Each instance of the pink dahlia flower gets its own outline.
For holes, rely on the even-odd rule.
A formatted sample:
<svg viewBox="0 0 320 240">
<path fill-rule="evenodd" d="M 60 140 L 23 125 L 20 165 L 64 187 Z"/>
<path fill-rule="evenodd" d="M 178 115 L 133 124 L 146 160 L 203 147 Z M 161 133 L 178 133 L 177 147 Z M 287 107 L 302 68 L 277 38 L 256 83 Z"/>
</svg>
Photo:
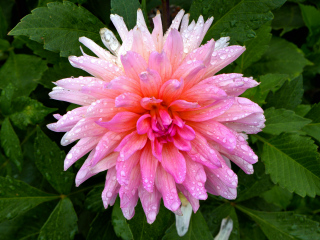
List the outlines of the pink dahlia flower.
<svg viewBox="0 0 320 240">
<path fill-rule="evenodd" d="M 253 164 L 257 162 L 257 157 L 246 141 L 246 134 L 258 133 L 264 126 L 265 119 L 261 108 L 252 101 L 238 96 L 247 89 L 259 85 L 254 80 L 235 73 L 214 75 L 241 55 L 246 48 L 239 46 L 228 46 L 228 37 L 208 41 L 205 45 L 200 45 L 213 20 L 211 17 L 205 23 L 202 16 L 189 24 L 189 15 L 182 10 L 176 16 L 167 32 L 163 34 L 160 13 L 153 18 L 154 28 L 151 34 L 148 30 L 142 12 L 138 9 L 136 26 L 129 32 L 121 16 L 111 14 L 111 19 L 122 40 L 121 45 L 113 33 L 105 28 L 100 31 L 103 43 L 110 51 L 105 50 L 86 37 L 82 37 L 78 40 L 98 56 L 89 56 L 83 52 L 83 57 L 70 56 L 69 60 L 72 66 L 86 70 L 92 77 L 69 78 L 58 80 L 49 97 L 54 99 L 70 102 L 81 106 L 62 116 L 58 114 L 53 115 L 59 121 L 48 125 L 49 129 L 58 132 L 66 132 L 61 141 L 63 146 L 79 140 L 66 156 L 64 166 L 66 170 L 80 158 L 89 153 L 88 157 L 76 176 L 77 186 L 95 174 L 107 170 L 105 186 L 102 196 L 104 206 L 113 205 L 119 193 L 120 199 L 120 206 L 127 220 L 133 217 L 135 208 L 139 197 L 149 223 L 154 221 L 159 210 L 161 197 L 165 207 L 177 214 L 181 214 L 181 201 L 178 194 L 182 193 L 190 203 L 195 213 L 199 207 L 199 200 L 205 200 L 209 193 L 229 199 L 236 199 L 238 178 L 231 168 L 230 160 L 237 165 L 247 174 L 253 174 Z"/>
</svg>

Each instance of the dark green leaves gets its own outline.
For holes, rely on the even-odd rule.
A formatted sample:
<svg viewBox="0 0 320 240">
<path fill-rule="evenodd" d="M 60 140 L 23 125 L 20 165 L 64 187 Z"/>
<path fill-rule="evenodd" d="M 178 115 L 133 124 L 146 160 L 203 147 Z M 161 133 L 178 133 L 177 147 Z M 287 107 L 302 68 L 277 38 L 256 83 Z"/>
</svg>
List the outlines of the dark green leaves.
<svg viewBox="0 0 320 240">
<path fill-rule="evenodd" d="M 2 89 L 6 87 L 10 83 L 17 89 L 15 92 L 15 96 L 23 96 L 21 95 L 27 96 L 35 89 L 37 85 L 37 81 L 41 78 L 42 74 L 47 68 L 46 63 L 38 57 L 30 55 L 18 54 L 11 53 L 9 58 L 0 70 L 0 88 Z"/>
<path fill-rule="evenodd" d="M 297 115 L 292 111 L 284 109 L 280 109 L 270 108 L 266 110 L 265 109 L 266 124 L 265 122 L 266 126 L 263 130 L 263 132 L 275 135 L 277 135 L 283 132 L 299 131 L 297 130 L 299 130 L 307 124 L 311 122 L 311 120 L 304 118 L 301 117 Z"/>
<path fill-rule="evenodd" d="M 79 55 L 80 53 L 79 47 L 80 45 L 78 41 L 79 37 L 85 36 L 96 42 L 100 41 L 99 29 L 104 27 L 100 20 L 85 9 L 70 2 L 65 1 L 62 3 L 56 2 L 47 4 L 48 7 L 41 7 L 33 10 L 31 14 L 22 19 L 20 23 L 10 32 L 10 35 L 24 35 L 30 37 L 30 39 L 43 44 L 45 49 L 56 52 L 60 52 L 60 56 L 66 57 L 70 55 Z"/>
<path fill-rule="evenodd" d="M 319 104 L 315 104 L 312 108 L 304 117 L 312 120 L 312 123 L 310 123 L 303 128 L 303 132 L 304 131 L 309 135 L 313 137 L 318 141 L 320 142 L 320 104 L 318 103 Z"/>
<path fill-rule="evenodd" d="M 256 36 L 255 30 L 268 21 L 272 20 L 273 14 L 269 11 L 280 6 L 286 1 L 282 0 L 235 0 L 229 1 L 207 0 L 195 0 L 190 9 L 190 14 L 193 19 L 197 19 L 202 14 L 206 20 L 209 16 L 214 16 L 215 19 L 205 38 L 206 41 L 212 38 L 217 39 L 224 36 L 230 36 L 231 43 L 242 43 Z"/>
<path fill-rule="evenodd" d="M 270 174 L 272 180 L 276 183 L 292 192 L 293 191 L 302 196 L 306 196 L 306 195 L 314 197 L 316 194 L 320 194 L 320 163 L 319 154 L 317 151 L 317 147 L 310 138 L 291 134 L 283 134 L 269 140 L 264 140 L 265 142 L 263 149 L 262 158 L 266 166 L 266 172 Z"/>
<path fill-rule="evenodd" d="M 19 139 L 14 130 L 8 118 L 7 118 L 3 121 L 0 134 L 1 138 L 1 145 L 6 155 L 18 168 L 20 171 L 22 168 L 22 160 L 23 160 L 21 148 Z"/>
<path fill-rule="evenodd" d="M 23 182 L 15 180 L 10 177 L 4 178 L 0 176 L 0 222 L 4 221 L 4 220 L 13 218 L 20 214 L 22 214 L 27 211 L 35 207 L 41 203 L 55 199 L 58 196 L 51 195 L 34 188 Z"/>
<path fill-rule="evenodd" d="M 63 162 L 65 157 L 65 153 L 59 149 L 59 147 L 53 142 L 38 128 L 37 131 L 37 137 L 35 141 L 35 149 L 37 149 L 35 155 L 35 162 L 39 170 L 52 186 L 54 188 L 60 193 L 65 193 L 63 194 L 69 193 L 71 188 L 74 183 L 74 174 L 63 170 Z"/>
<path fill-rule="evenodd" d="M 73 207 L 72 203 L 69 198 L 63 198 L 58 204 L 49 217 L 47 221 L 41 229 L 38 240 L 54 239 L 69 240 L 73 239 L 76 232 L 78 228 L 77 225 L 77 216 Z"/>
<path fill-rule="evenodd" d="M 129 30 L 133 28 L 136 25 L 137 11 L 138 8 L 141 8 L 141 6 L 138 0 L 111 0 L 111 13 L 116 14 L 123 17 L 124 21 L 126 24 Z"/>
</svg>

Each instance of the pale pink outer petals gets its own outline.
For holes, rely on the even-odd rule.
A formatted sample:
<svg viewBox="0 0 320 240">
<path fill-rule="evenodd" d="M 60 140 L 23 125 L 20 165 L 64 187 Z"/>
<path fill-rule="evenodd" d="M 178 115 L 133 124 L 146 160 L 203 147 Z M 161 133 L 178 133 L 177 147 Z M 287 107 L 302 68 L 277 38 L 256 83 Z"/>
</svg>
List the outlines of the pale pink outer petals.
<svg viewBox="0 0 320 240">
<path fill-rule="evenodd" d="M 212 55 L 210 62 L 210 65 L 207 67 L 205 75 L 202 77 L 206 78 L 213 75 L 234 61 L 245 51 L 245 47 L 235 45 L 228 47 L 213 52 Z"/>
<path fill-rule="evenodd" d="M 135 81 L 139 81 L 139 74 L 142 72 L 146 71 L 147 67 L 147 64 L 143 57 L 137 53 L 136 52 L 128 51 L 126 54 L 121 56 L 121 61 L 125 72 L 128 77 L 137 80 Z"/>
<path fill-rule="evenodd" d="M 149 142 L 142 151 L 140 159 L 140 168 L 142 179 L 142 184 L 144 188 L 147 192 L 152 192 L 157 190 L 154 188 L 154 184 L 156 173 L 156 172 L 158 165 L 158 160 L 153 156 L 151 146 Z"/>
<path fill-rule="evenodd" d="M 196 101 L 201 105 L 207 105 L 215 101 L 215 100 L 219 100 L 226 99 L 228 96 L 225 91 L 215 86 L 208 84 L 200 84 L 203 82 L 199 82 L 201 83 L 195 85 L 181 95 L 181 98 L 191 102 L 195 102 Z"/>
<path fill-rule="evenodd" d="M 183 138 L 190 141 L 195 139 L 195 131 L 189 126 L 188 125 L 184 125 L 181 129 L 181 127 L 177 128 L 177 133 Z"/>
<path fill-rule="evenodd" d="M 227 149 L 231 152 L 236 148 L 237 140 L 236 136 L 234 131 L 230 130 L 222 124 L 213 120 L 207 120 L 209 121 L 194 123 L 196 122 L 190 122 L 187 124 L 194 128 L 194 130 L 198 132 L 207 139 L 213 140 L 214 141 L 220 145 Z"/>
<path fill-rule="evenodd" d="M 91 166 L 91 164 L 92 158 L 88 158 L 79 170 L 77 174 L 75 179 L 77 187 L 85 181 L 91 177 L 99 173 L 115 166 L 119 154 L 117 153 L 111 153 L 96 164 L 97 165 Z"/>
<path fill-rule="evenodd" d="M 194 50 L 196 48 L 201 44 L 202 40 L 200 37 L 201 36 L 203 31 L 204 21 L 203 16 L 200 16 L 198 19 L 197 23 L 193 26 L 193 23 L 192 23 L 187 27 L 185 31 L 181 32 L 182 38 L 183 38 L 184 48 L 184 53 L 187 54 Z"/>
<path fill-rule="evenodd" d="M 189 19 L 190 15 L 191 14 L 187 13 L 183 16 L 181 23 L 180 29 L 180 33 L 182 33 L 187 30 L 187 28 L 189 24 Z"/>
<path fill-rule="evenodd" d="M 179 32 L 175 29 L 174 29 L 172 30 L 171 30 L 164 44 L 164 45 L 163 49 L 167 56 L 170 61 L 172 68 L 172 72 L 174 72 L 179 66 L 182 60 L 183 52 L 183 41 L 181 36 Z"/>
<path fill-rule="evenodd" d="M 54 86 L 53 91 L 50 92 L 49 95 L 52 99 L 69 102 L 72 103 L 79 105 L 83 105 L 84 106 L 89 105 L 97 99 L 89 95 L 82 93 L 78 91 L 74 91 L 65 89 L 61 87 L 55 87 Z"/>
<path fill-rule="evenodd" d="M 128 132 L 124 132 L 118 133 L 110 131 L 105 134 L 104 134 L 95 148 L 95 153 L 91 161 L 90 162 L 90 166 L 94 166 L 106 156 L 112 153 L 114 150 L 119 144 L 123 138 L 124 137 L 128 134 Z"/>
<path fill-rule="evenodd" d="M 215 42 L 215 47 L 214 51 L 217 51 L 221 49 L 226 48 L 229 44 L 230 37 L 222 37 Z"/>
<path fill-rule="evenodd" d="M 163 168 L 160 164 L 157 169 L 156 177 L 155 182 L 157 188 L 162 195 L 163 201 L 166 208 L 172 211 L 176 211 L 180 208 L 181 202 L 178 195 L 174 178 L 165 170 Z"/>
<path fill-rule="evenodd" d="M 208 192 L 214 195 L 219 195 L 227 199 L 232 200 L 236 199 L 237 195 L 237 191 L 236 187 L 234 188 L 226 186 L 222 180 L 213 173 L 207 170 L 206 172 L 207 174 L 207 181 L 205 185 L 207 192 Z"/>
<path fill-rule="evenodd" d="M 90 74 L 107 82 L 108 82 L 118 76 L 123 75 L 123 73 L 121 69 L 114 64 L 105 60 L 89 56 L 82 56 L 78 57 L 74 56 L 70 56 L 69 61 L 73 67 L 79 68 L 84 70 L 88 72 Z"/>
<path fill-rule="evenodd" d="M 101 120 L 95 122 L 102 127 L 106 128 L 111 131 L 118 132 L 123 132 L 131 130 L 135 128 L 136 124 L 137 121 L 140 116 L 141 115 L 131 112 L 120 112 L 116 114 L 110 121 L 104 122 Z"/>
<path fill-rule="evenodd" d="M 196 102 L 190 102 L 183 100 L 174 100 L 169 106 L 172 111 L 182 112 L 186 111 L 190 111 L 202 107 Z"/>
<path fill-rule="evenodd" d="M 220 122 L 223 124 L 227 127 L 232 129 L 237 132 L 241 133 L 244 132 L 247 134 L 255 134 L 261 131 L 265 126 L 264 121 L 265 123 L 265 118 L 263 114 L 264 113 L 254 113 L 244 118 L 229 122 Z"/>
<path fill-rule="evenodd" d="M 118 91 L 119 93 L 132 92 L 142 96 L 140 85 L 140 82 L 138 82 L 135 80 L 125 76 L 120 76 L 110 81 L 105 87 L 112 90 Z"/>
<path fill-rule="evenodd" d="M 232 155 L 227 153 L 223 153 L 225 156 L 238 166 L 247 174 L 253 174 L 254 172 L 253 165 L 249 163 L 242 158 L 235 155 Z"/>
<path fill-rule="evenodd" d="M 70 111 L 68 111 L 65 115 L 61 116 L 57 122 L 55 123 L 48 124 L 47 127 L 51 130 L 57 132 L 63 132 L 70 131 L 77 123 L 79 121 L 84 118 L 88 107 L 86 106 L 82 107 L 79 107 Z"/>
<path fill-rule="evenodd" d="M 205 36 L 205 35 L 209 29 L 214 19 L 215 18 L 211 17 L 210 18 L 209 17 L 205 23 L 204 22 L 203 30 L 199 39 L 199 43 L 198 41 L 199 45 L 200 45 Z"/>
<path fill-rule="evenodd" d="M 216 117 L 215 116 L 215 120 L 220 122 L 229 121 L 233 121 L 244 118 L 248 116 L 253 113 L 263 113 L 263 109 L 257 104 L 246 98 L 238 97 L 236 97 L 234 103 L 228 110 Z"/>
<path fill-rule="evenodd" d="M 146 111 L 140 104 L 140 102 L 142 98 L 140 95 L 133 93 L 129 92 L 125 92 L 127 93 L 124 93 L 115 98 L 115 107 L 122 107 L 127 110 L 131 112 L 138 113 L 143 113 Z"/>
<path fill-rule="evenodd" d="M 106 130 L 95 123 L 98 120 L 95 118 L 84 118 L 80 120 L 79 120 L 77 124 L 69 131 L 65 133 L 61 140 L 61 144 L 62 146 L 66 146 L 71 143 L 79 139 L 86 137 L 91 137 L 103 134 L 107 131 Z"/>
<path fill-rule="evenodd" d="M 162 160 L 162 152 L 163 144 L 158 141 L 157 138 L 156 138 L 151 141 L 152 153 L 155 158 L 160 161 Z"/>
<path fill-rule="evenodd" d="M 191 121 L 200 122 L 215 118 L 226 112 L 232 106 L 234 102 L 234 101 L 233 97 L 229 99 L 221 100 L 217 101 L 210 105 L 206 107 L 202 108 L 198 110 L 179 112 L 180 116 L 182 119 Z"/>
<path fill-rule="evenodd" d="M 183 90 L 184 86 L 184 81 L 181 79 L 180 81 L 176 79 L 172 79 L 167 81 L 161 86 L 159 93 L 159 94 L 160 99 L 163 99 L 164 103 L 169 104 L 179 98 Z"/>
<path fill-rule="evenodd" d="M 185 160 L 183 156 L 175 146 L 171 143 L 167 143 L 163 145 L 162 154 L 162 159 L 161 164 L 164 169 L 174 177 L 176 183 L 181 183 L 185 180 L 186 172 L 186 164 Z"/>
<path fill-rule="evenodd" d="M 136 125 L 137 133 L 141 135 L 144 134 L 148 133 L 151 129 L 151 115 L 149 114 L 145 114 L 141 116 L 138 120 Z"/>
<path fill-rule="evenodd" d="M 207 66 L 210 62 L 212 53 L 214 50 L 215 43 L 213 39 L 212 39 L 209 41 L 204 45 L 196 49 L 190 53 L 184 58 L 183 63 L 185 63 L 189 61 L 202 61 L 205 66 Z"/>
<path fill-rule="evenodd" d="M 123 111 L 123 108 L 116 108 L 115 106 L 114 99 L 105 98 L 105 99 L 98 100 L 90 105 L 87 110 L 86 117 L 90 117 L 92 118 L 94 117 L 99 118 L 103 117 L 105 119 L 110 119 L 116 114 L 121 111 Z"/>
<path fill-rule="evenodd" d="M 133 217 L 135 212 L 134 209 L 138 201 L 138 188 L 140 184 L 140 180 L 141 178 L 139 165 L 136 165 L 132 170 L 130 176 L 129 183 L 130 184 L 121 186 L 119 191 L 120 201 L 120 207 L 122 210 L 124 217 L 129 220 Z"/>
<path fill-rule="evenodd" d="M 86 46 L 88 48 L 100 58 L 107 61 L 115 63 L 117 59 L 117 58 L 108 51 L 101 47 L 93 41 L 90 39 L 86 37 L 80 37 L 79 39 L 79 43 L 80 42 Z"/>
<path fill-rule="evenodd" d="M 93 149 L 100 140 L 101 138 L 101 136 L 98 136 L 94 137 L 88 137 L 80 139 L 75 146 L 74 145 L 68 153 L 64 161 L 64 169 L 65 171 L 73 164 L 79 159 Z"/>
<path fill-rule="evenodd" d="M 166 32 L 164 36 L 164 40 L 165 42 L 168 37 L 169 37 L 171 32 L 175 30 L 179 30 L 178 29 L 180 25 L 180 23 L 184 15 L 184 11 L 185 12 L 182 8 L 182 10 L 180 10 L 172 21 L 171 25 L 170 26 Z"/>
<path fill-rule="evenodd" d="M 160 192 L 156 189 L 155 188 L 153 192 L 149 192 L 144 188 L 143 188 L 141 184 L 138 190 L 139 192 L 139 197 L 147 219 L 147 221 L 150 225 L 151 224 L 154 222 L 158 213 L 160 208 L 160 204 L 161 196 Z"/>
<path fill-rule="evenodd" d="M 104 207 L 106 208 L 110 205 L 111 206 L 113 205 L 118 195 L 119 190 L 120 188 L 120 184 L 117 182 L 116 175 L 117 172 L 115 167 L 111 167 L 107 172 L 106 176 L 106 180 L 104 189 L 102 193 L 102 199 Z"/>
<path fill-rule="evenodd" d="M 242 74 L 231 73 L 229 74 L 220 74 L 204 80 L 201 82 L 206 82 L 210 84 L 214 84 L 216 86 L 222 89 L 230 96 L 234 96 L 236 97 L 240 95 L 244 92 L 249 88 L 257 87 L 260 84 L 251 78 L 242 77 Z"/>
<path fill-rule="evenodd" d="M 185 159 L 187 168 L 186 177 L 183 183 L 182 184 L 190 193 L 193 197 L 197 199 L 204 200 L 208 198 L 205 187 L 206 178 L 206 174 L 202 165 L 202 164 L 193 161 L 187 157 Z"/>
<path fill-rule="evenodd" d="M 109 97 L 110 97 L 110 90 L 105 88 L 105 82 L 101 80 L 100 81 L 96 81 L 88 84 L 82 87 L 80 91 L 83 93 L 87 94 L 94 97 L 98 99 Z"/>
<path fill-rule="evenodd" d="M 110 17 L 111 20 L 116 29 L 119 34 L 122 41 L 123 43 L 125 39 L 126 39 L 128 34 L 128 30 L 126 25 L 122 17 L 116 14 L 111 14 Z"/>
<path fill-rule="evenodd" d="M 124 161 L 126 160 L 133 154 L 137 151 L 142 149 L 145 145 L 147 141 L 147 135 L 140 135 L 135 131 L 128 135 L 124 138 L 122 140 L 118 146 L 115 150 L 115 151 L 120 152 L 120 154 L 118 160 L 119 161 Z"/>
<path fill-rule="evenodd" d="M 60 87 L 70 90 L 74 90 L 79 91 L 81 90 L 83 86 L 93 83 L 97 82 L 98 83 L 105 83 L 105 82 L 97 78 L 93 77 L 83 77 L 81 76 L 77 78 L 67 78 L 61 79 L 53 83 Z"/>
<path fill-rule="evenodd" d="M 153 20 L 154 28 L 152 32 L 152 37 L 155 45 L 156 51 L 161 52 L 163 45 L 163 33 L 161 17 L 160 12 L 157 12 L 156 16 L 151 20 Z"/>
<path fill-rule="evenodd" d="M 142 94 L 146 97 L 153 97 L 158 98 L 159 92 L 162 82 L 161 77 L 158 72 L 152 69 L 147 68 L 147 70 L 139 75 L 140 81 L 141 90 Z"/>
<path fill-rule="evenodd" d="M 141 151 L 137 151 L 129 157 L 126 161 L 117 161 L 116 165 L 117 173 L 117 181 L 118 181 L 120 185 L 128 185 L 132 169 L 138 164 L 140 159 L 141 153 Z"/>
<path fill-rule="evenodd" d="M 187 199 L 191 205 L 194 212 L 195 213 L 196 213 L 200 206 L 199 199 L 194 198 L 188 190 L 181 184 L 177 184 L 177 188 Z"/>
<path fill-rule="evenodd" d="M 161 79 L 162 83 L 163 83 L 169 79 L 171 77 L 172 73 L 172 67 L 170 61 L 167 56 L 167 54 L 163 51 L 160 53 L 156 51 L 155 51 L 150 54 L 149 59 L 148 65 L 150 69 L 152 69 L 158 72 L 161 77 Z"/>
</svg>

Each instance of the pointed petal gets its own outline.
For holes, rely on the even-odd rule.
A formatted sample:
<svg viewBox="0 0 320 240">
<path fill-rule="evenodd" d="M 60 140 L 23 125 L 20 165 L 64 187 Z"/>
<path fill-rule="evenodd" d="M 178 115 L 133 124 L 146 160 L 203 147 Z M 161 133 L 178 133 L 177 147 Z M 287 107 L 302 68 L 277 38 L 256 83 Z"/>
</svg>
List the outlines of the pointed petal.
<svg viewBox="0 0 320 240">
<path fill-rule="evenodd" d="M 119 91 L 120 93 L 131 92 L 142 96 L 141 92 L 140 83 L 135 80 L 125 76 L 120 76 L 110 81 L 108 85 L 106 85 L 106 88 Z"/>
<path fill-rule="evenodd" d="M 181 79 L 180 81 L 176 79 L 172 79 L 167 81 L 161 86 L 159 94 L 160 99 L 164 99 L 164 103 L 168 104 L 168 105 L 180 97 L 181 94 L 184 86 L 184 81 Z"/>
<path fill-rule="evenodd" d="M 130 176 L 133 169 L 138 163 L 140 159 L 141 153 L 141 151 L 138 151 L 133 154 L 125 161 L 117 161 L 116 165 L 117 173 L 117 181 L 118 181 L 120 185 L 128 185 L 129 183 Z"/>
<path fill-rule="evenodd" d="M 175 29 L 171 30 L 166 40 L 165 41 L 163 49 L 167 56 L 170 61 L 172 68 L 172 72 L 173 72 L 177 69 L 180 64 L 182 60 L 183 52 L 183 41 L 181 36 L 179 32 Z"/>
<path fill-rule="evenodd" d="M 102 28 L 101 30 L 100 28 L 100 33 L 101 39 L 103 43 L 108 49 L 110 51 L 115 55 L 117 56 L 118 54 L 119 49 L 121 45 L 112 31 L 111 31 L 107 28 Z"/>
<path fill-rule="evenodd" d="M 83 105 L 84 106 L 89 105 L 96 100 L 96 98 L 92 96 L 82 93 L 78 91 L 74 91 L 65 89 L 60 87 L 55 87 L 54 86 L 53 91 L 50 92 L 49 95 L 52 99 L 69 102 L 72 103 L 79 105 Z"/>
<path fill-rule="evenodd" d="M 213 39 L 212 39 L 209 41 L 204 45 L 196 49 L 187 55 L 183 61 L 183 63 L 185 63 L 189 61 L 202 61 L 205 66 L 207 66 L 210 62 L 212 53 L 214 50 L 215 43 Z"/>
<path fill-rule="evenodd" d="M 158 72 L 161 77 L 162 83 L 163 83 L 169 79 L 171 77 L 172 73 L 172 67 L 170 62 L 168 58 L 166 53 L 163 51 L 160 53 L 156 51 L 155 51 L 151 53 L 149 59 L 149 68 L 154 70 Z"/>
<path fill-rule="evenodd" d="M 185 139 L 180 136 L 181 135 L 176 134 L 173 138 L 173 143 L 176 148 L 182 151 L 187 151 L 187 152 L 191 150 L 191 145 L 190 141 Z"/>
<path fill-rule="evenodd" d="M 190 221 L 192 212 L 192 207 L 190 203 L 189 202 L 185 205 L 187 206 L 183 205 L 181 206 L 182 216 L 175 214 L 176 220 L 176 224 L 177 234 L 181 237 L 185 235 L 188 231 Z"/>
<path fill-rule="evenodd" d="M 199 201 L 199 199 L 194 198 L 186 188 L 181 184 L 177 184 L 177 187 L 180 192 L 179 194 L 181 197 L 181 193 L 182 193 L 187 200 L 188 200 L 191 205 L 193 209 L 194 213 L 196 213 L 200 206 Z"/>
<path fill-rule="evenodd" d="M 180 10 L 172 21 L 171 25 L 170 26 L 164 36 L 164 40 L 165 42 L 168 36 L 169 38 L 170 33 L 174 30 L 178 30 L 180 23 L 184 15 L 184 11 L 185 12 L 182 8 L 182 10 Z"/>
<path fill-rule="evenodd" d="M 110 205 L 111 207 L 114 203 L 118 194 L 120 187 L 119 183 L 117 182 L 116 175 L 116 169 L 114 166 L 107 171 L 106 178 L 106 180 L 104 189 L 102 193 L 102 199 L 104 207 L 106 208 Z"/>
<path fill-rule="evenodd" d="M 147 71 L 143 72 L 139 75 L 140 81 L 141 90 L 143 94 L 143 96 L 148 97 L 153 97 L 158 98 L 159 92 L 160 87 L 162 82 L 161 78 L 157 71 L 147 68 Z"/>
<path fill-rule="evenodd" d="M 128 30 L 126 25 L 122 17 L 116 14 L 111 14 L 110 17 L 111 20 L 116 29 L 119 34 L 122 41 L 123 42 L 126 38 L 128 34 Z"/>
<path fill-rule="evenodd" d="M 95 118 L 93 117 L 99 118 L 110 119 L 116 115 L 119 112 L 125 110 L 122 108 L 116 108 L 115 105 L 115 100 L 113 99 L 106 98 L 104 99 L 98 100 L 90 105 L 87 110 L 86 117 Z"/>
<path fill-rule="evenodd" d="M 160 12 L 157 12 L 156 16 L 151 20 L 153 20 L 154 28 L 152 32 L 152 37 L 155 45 L 156 51 L 161 52 L 163 43 L 163 33 L 161 17 Z"/>
<path fill-rule="evenodd" d="M 122 107 L 131 112 L 136 113 L 144 113 L 146 110 L 142 107 L 140 103 L 142 98 L 140 95 L 133 93 L 128 92 L 124 93 L 115 98 L 115 107 Z"/>
<path fill-rule="evenodd" d="M 190 110 L 197 111 L 193 109 L 202 107 L 196 102 L 190 102 L 183 100 L 174 100 L 169 106 L 172 111 L 182 112 L 187 111 L 192 111 Z M 188 114 L 182 114 L 187 116 L 190 114 L 186 113 Z M 189 119 L 187 118 L 186 118 L 187 120 Z"/>
<path fill-rule="evenodd" d="M 144 134 L 148 133 L 149 130 L 151 130 L 151 115 L 149 114 L 145 114 L 143 115 L 138 119 L 136 127 L 137 129 L 137 133 L 141 135 Z"/>
<path fill-rule="evenodd" d="M 150 224 L 152 224 L 155 220 L 160 208 L 160 204 L 161 196 L 160 192 L 156 189 L 155 188 L 153 192 L 149 192 L 140 185 L 139 190 L 139 197 L 146 216 L 147 218 L 147 222 Z"/>
<path fill-rule="evenodd" d="M 131 130 L 135 128 L 137 120 L 139 119 L 140 115 L 132 112 L 120 112 L 116 114 L 110 121 L 104 122 L 101 120 L 95 122 L 102 127 L 106 128 L 111 131 L 118 132 L 122 132 Z"/>
<path fill-rule="evenodd" d="M 140 81 L 139 76 L 140 73 L 146 71 L 147 67 L 147 65 L 145 61 L 142 56 L 135 52 L 129 51 L 126 54 L 126 55 L 121 56 L 121 61 L 125 72 L 128 77 L 137 80 L 135 81 Z"/>
<path fill-rule="evenodd" d="M 154 190 L 154 182 L 156 174 L 156 172 L 158 164 L 158 160 L 153 156 L 151 147 L 150 143 L 148 143 L 143 150 L 141 155 L 140 162 L 140 167 L 142 179 L 142 183 L 144 188 L 145 189 L 149 192 L 153 192 Z"/>
</svg>

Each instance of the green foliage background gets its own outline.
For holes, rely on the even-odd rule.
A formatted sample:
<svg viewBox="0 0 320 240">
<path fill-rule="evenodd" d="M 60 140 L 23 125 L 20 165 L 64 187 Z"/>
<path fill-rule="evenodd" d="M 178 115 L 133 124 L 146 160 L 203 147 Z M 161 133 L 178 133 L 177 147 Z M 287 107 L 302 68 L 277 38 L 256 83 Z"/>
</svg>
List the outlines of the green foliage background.
<svg viewBox="0 0 320 240">
<path fill-rule="evenodd" d="M 102 45 L 99 35 L 99 29 L 106 26 L 115 30 L 109 19 L 110 12 L 123 16 L 128 26 L 135 26 L 136 8 L 142 8 L 147 20 L 162 5 L 160 0 L 80 0 L 63 1 L 45 0 L 0 0 L 0 144 L 0 240 L 65 239 L 85 239 L 89 240 L 110 239 L 179 239 L 175 229 L 173 214 L 162 206 L 154 224 L 147 224 L 141 205 L 137 205 L 135 217 L 128 222 L 123 216 L 117 199 L 114 207 L 104 210 L 101 199 L 105 173 L 98 174 L 76 189 L 74 182 L 75 174 L 82 164 L 82 159 L 66 172 L 63 171 L 63 161 L 68 148 L 62 148 L 59 143 L 62 134 L 52 133 L 46 128 L 46 124 L 53 122 L 52 112 L 63 114 L 76 106 L 48 99 L 48 94 L 53 86 L 52 82 L 65 77 L 87 75 L 82 71 L 71 67 L 66 57 L 70 55 L 80 55 L 78 37 L 87 36 Z M 182 239 L 213 239 L 219 231 L 221 220 L 226 217 L 233 218 L 234 226 L 229 240 L 299 239 L 312 240 L 320 239 L 320 156 L 318 152 L 320 137 L 320 1 L 314 0 L 171 0 L 172 16 L 180 8 L 184 8 L 196 20 L 201 14 L 206 18 L 214 16 L 214 21 L 204 40 L 230 35 L 232 44 L 246 45 L 247 50 L 236 62 L 225 68 L 222 72 L 238 72 L 252 77 L 261 83 L 258 87 L 249 90 L 242 95 L 251 99 L 265 109 L 266 126 L 262 132 L 249 138 L 250 144 L 260 158 L 253 175 L 247 175 L 235 167 L 239 177 L 238 198 L 233 202 L 212 195 L 205 201 L 201 201 L 201 210 L 192 216 L 188 233 Z"/>
</svg>

